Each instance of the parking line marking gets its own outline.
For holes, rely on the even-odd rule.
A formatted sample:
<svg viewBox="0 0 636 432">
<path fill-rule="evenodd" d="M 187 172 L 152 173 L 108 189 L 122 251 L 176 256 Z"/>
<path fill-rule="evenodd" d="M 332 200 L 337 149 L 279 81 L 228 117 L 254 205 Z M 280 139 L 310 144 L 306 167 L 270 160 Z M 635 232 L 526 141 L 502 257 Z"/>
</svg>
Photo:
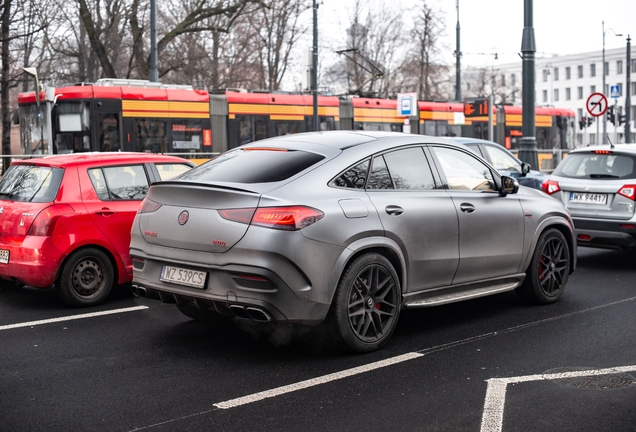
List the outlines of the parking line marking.
<svg viewBox="0 0 636 432">
<path fill-rule="evenodd" d="M 494 378 L 487 380 L 488 384 L 481 425 L 481 432 L 501 432 L 502 430 L 505 401 L 507 388 L 508 384 L 536 381 L 549 380 L 587 376 L 595 376 L 636 371 L 636 365 L 629 366 L 590 370 L 547 374 L 541 374 L 504 378 Z"/>
<path fill-rule="evenodd" d="M 214 404 L 215 407 L 222 409 L 228 409 L 251 403 L 265 399 L 274 397 L 315 386 L 327 383 L 363 373 L 373 370 L 382 368 L 424 356 L 425 355 L 416 352 L 412 352 L 380 361 L 349 369 L 307 380 L 261 392 Z"/>
<path fill-rule="evenodd" d="M 95 317 L 141 310 L 148 309 L 148 306 L 137 306 L 135 307 L 123 308 L 99 312 L 89 313 L 55 318 L 35 321 L 0 326 L 0 331 L 24 327 L 28 327 L 52 323 Z"/>
</svg>

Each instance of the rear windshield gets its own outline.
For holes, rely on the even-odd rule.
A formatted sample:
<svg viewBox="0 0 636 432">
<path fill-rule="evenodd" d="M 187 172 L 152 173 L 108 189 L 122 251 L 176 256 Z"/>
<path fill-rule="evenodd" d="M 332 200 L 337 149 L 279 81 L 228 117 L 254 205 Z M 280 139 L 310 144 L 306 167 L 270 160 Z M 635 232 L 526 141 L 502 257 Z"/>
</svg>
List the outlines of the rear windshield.
<svg viewBox="0 0 636 432">
<path fill-rule="evenodd" d="M 237 149 L 224 154 L 183 174 L 179 179 L 189 181 L 246 183 L 269 183 L 283 181 L 301 172 L 322 160 L 324 156 L 303 151 L 279 149 Z"/>
<path fill-rule="evenodd" d="M 610 154 L 599 154 L 591 152 L 589 153 L 574 153 L 569 155 L 558 165 L 553 174 L 558 176 L 574 178 L 597 179 L 631 179 L 636 178 L 636 157 L 629 155 L 612 153 Z"/>
<path fill-rule="evenodd" d="M 61 181 L 64 170 L 59 168 L 42 167 L 25 165 L 11 165 L 0 181 L 0 200 L 10 200 L 24 202 L 50 202 L 54 200 L 57 194 Z"/>
</svg>

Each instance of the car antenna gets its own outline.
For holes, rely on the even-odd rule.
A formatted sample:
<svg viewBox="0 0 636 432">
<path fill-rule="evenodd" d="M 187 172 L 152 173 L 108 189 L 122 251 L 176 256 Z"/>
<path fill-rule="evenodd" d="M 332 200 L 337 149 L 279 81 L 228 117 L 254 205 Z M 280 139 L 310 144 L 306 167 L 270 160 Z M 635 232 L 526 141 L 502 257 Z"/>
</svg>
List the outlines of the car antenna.
<svg viewBox="0 0 636 432">
<path fill-rule="evenodd" d="M 613 150 L 614 146 L 613 143 L 612 143 L 610 138 L 608 134 L 607 137 L 607 138 L 610 145 L 610 149 L 611 147 Z"/>
</svg>

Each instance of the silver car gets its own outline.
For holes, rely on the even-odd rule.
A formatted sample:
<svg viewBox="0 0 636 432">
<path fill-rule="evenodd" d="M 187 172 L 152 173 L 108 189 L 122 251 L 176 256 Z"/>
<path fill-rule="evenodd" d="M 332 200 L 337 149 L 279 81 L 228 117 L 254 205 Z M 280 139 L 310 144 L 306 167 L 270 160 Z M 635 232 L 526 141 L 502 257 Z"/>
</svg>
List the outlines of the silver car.
<svg viewBox="0 0 636 432">
<path fill-rule="evenodd" d="M 569 210 L 573 218 L 579 246 L 624 250 L 636 247 L 636 216 L 635 212 L 636 182 L 636 145 L 623 144 L 608 146 L 592 146 L 573 150 L 557 167 L 551 176 L 543 185 L 543 190 L 563 203 Z"/>
<path fill-rule="evenodd" d="M 401 309 L 439 305 L 513 290 L 530 303 L 547 304 L 558 300 L 577 261 L 572 220 L 562 204 L 541 192 L 520 186 L 515 179 L 501 175 L 465 146 L 440 138 L 388 132 L 355 132 L 335 131 L 292 135 L 259 141 L 230 151 L 172 180 L 153 184 L 133 224 L 130 251 L 134 266 L 133 293 L 175 304 L 181 312 L 194 319 L 211 321 L 225 317 L 324 325 L 344 347 L 356 352 L 373 351 L 387 342 L 396 326 Z"/>
</svg>

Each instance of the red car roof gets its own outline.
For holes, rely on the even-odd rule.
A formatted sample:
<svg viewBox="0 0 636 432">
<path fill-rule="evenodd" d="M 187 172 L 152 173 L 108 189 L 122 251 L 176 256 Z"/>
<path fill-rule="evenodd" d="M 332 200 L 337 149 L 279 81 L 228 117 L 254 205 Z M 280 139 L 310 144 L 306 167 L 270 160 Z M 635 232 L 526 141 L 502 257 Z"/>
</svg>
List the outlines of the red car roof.
<svg viewBox="0 0 636 432">
<path fill-rule="evenodd" d="M 130 152 L 86 152 L 84 153 L 76 153 L 46 156 L 24 159 L 12 162 L 12 165 L 31 165 L 57 167 L 84 165 L 97 165 L 105 163 L 132 163 L 155 162 L 164 162 L 191 163 L 182 157 L 152 153 Z"/>
</svg>

